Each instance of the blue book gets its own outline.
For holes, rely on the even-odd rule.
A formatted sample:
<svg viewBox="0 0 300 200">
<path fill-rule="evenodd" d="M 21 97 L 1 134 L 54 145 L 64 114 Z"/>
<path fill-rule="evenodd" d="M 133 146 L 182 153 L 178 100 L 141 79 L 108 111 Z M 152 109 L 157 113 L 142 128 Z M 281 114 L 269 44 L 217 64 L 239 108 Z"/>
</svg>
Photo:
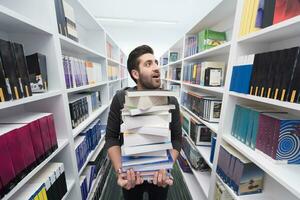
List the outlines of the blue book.
<svg viewBox="0 0 300 200">
<path fill-rule="evenodd" d="M 216 137 L 212 137 L 211 140 L 211 147 L 210 158 L 210 162 L 213 163 L 215 151 L 216 141 Z"/>
<path fill-rule="evenodd" d="M 232 71 L 231 82 L 230 87 L 230 91 L 236 91 L 237 84 L 236 82 L 238 74 L 237 71 L 238 73 L 238 66 L 234 66 Z"/>
<path fill-rule="evenodd" d="M 240 83 L 239 83 L 241 86 L 241 90 L 239 91 L 240 93 L 249 94 L 250 88 L 250 83 L 251 75 L 253 66 L 252 64 L 250 65 L 243 65 L 240 69 Z"/>
</svg>

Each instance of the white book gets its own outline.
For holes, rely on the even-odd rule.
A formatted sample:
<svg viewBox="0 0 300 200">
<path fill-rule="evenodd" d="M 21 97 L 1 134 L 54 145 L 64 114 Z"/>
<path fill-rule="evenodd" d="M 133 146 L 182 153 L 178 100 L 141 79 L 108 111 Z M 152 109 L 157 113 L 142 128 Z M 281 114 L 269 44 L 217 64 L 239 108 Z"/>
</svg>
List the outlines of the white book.
<svg viewBox="0 0 300 200">
<path fill-rule="evenodd" d="M 130 147 L 126 147 L 122 146 L 121 149 L 122 152 L 122 156 L 127 156 L 142 153 L 157 151 L 164 150 L 172 149 L 172 145 L 171 142 L 169 142 L 167 143 L 154 144 L 148 145 L 143 145 Z"/>
<path fill-rule="evenodd" d="M 135 108 L 140 109 L 146 110 L 154 106 L 168 105 L 168 98 L 165 96 L 150 96 L 132 97 L 128 97 L 126 94 L 125 97 L 125 101 L 124 108 L 129 109 Z"/>
<path fill-rule="evenodd" d="M 153 114 L 154 112 L 161 111 L 168 111 L 172 109 L 175 109 L 175 105 L 163 105 L 161 106 L 154 106 L 147 109 L 137 109 L 139 108 L 133 109 L 125 109 L 122 111 L 122 115 L 129 115 L 133 116 L 143 114 L 150 113 L 148 114 Z"/>
<path fill-rule="evenodd" d="M 171 137 L 170 134 L 165 136 L 166 137 L 162 136 L 149 135 L 134 133 L 124 133 L 124 142 L 123 144 L 125 147 L 130 146 L 144 145 L 156 143 L 169 142 L 171 141 Z"/>
<path fill-rule="evenodd" d="M 141 156 L 150 156 L 148 157 L 157 156 L 167 156 L 167 152 L 164 150 L 160 150 L 162 151 L 156 151 L 143 153 L 133 154 L 130 156 L 138 156 L 136 157 Z"/>
<path fill-rule="evenodd" d="M 165 112 L 158 114 L 154 115 L 138 116 L 133 116 L 135 117 L 129 116 L 123 116 L 123 124 L 121 124 L 121 128 L 124 130 L 132 129 L 140 127 L 144 127 L 150 126 L 168 128 L 171 121 L 171 113 L 167 112 Z"/>
<path fill-rule="evenodd" d="M 170 135 L 170 132 L 169 127 L 154 127 L 156 126 L 149 127 L 151 126 L 147 127 L 142 127 L 131 129 L 122 129 L 122 124 L 121 126 L 121 132 L 137 133 L 141 134 L 152 135 L 163 136 Z"/>
<path fill-rule="evenodd" d="M 151 157 L 147 156 L 148 157 L 138 157 L 128 156 L 124 156 L 126 157 L 122 157 L 122 167 L 126 167 L 130 166 L 139 165 L 148 164 L 158 162 L 164 161 L 168 161 L 168 156 Z"/>
<path fill-rule="evenodd" d="M 128 97 L 138 97 L 147 96 L 151 97 L 150 96 L 154 97 L 163 96 L 167 97 L 170 96 L 176 96 L 176 92 L 175 94 L 173 91 L 157 89 L 158 90 L 151 90 L 135 91 L 127 91 L 126 94 Z"/>
</svg>

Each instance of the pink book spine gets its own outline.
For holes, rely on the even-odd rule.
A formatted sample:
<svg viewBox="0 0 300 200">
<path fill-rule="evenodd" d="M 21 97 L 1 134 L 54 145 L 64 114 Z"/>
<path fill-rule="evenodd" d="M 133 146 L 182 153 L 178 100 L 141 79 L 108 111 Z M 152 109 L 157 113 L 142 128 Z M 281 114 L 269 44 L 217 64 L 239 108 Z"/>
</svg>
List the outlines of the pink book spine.
<svg viewBox="0 0 300 200">
<path fill-rule="evenodd" d="M 45 153 L 47 154 L 51 152 L 51 141 L 49 131 L 47 117 L 43 117 L 39 119 L 38 118 L 39 123 L 42 136 L 43 146 L 44 144 Z"/>
<path fill-rule="evenodd" d="M 42 139 L 42 135 L 40 129 L 38 121 L 34 121 L 29 124 L 30 129 L 30 133 L 32 142 L 35 155 L 36 159 L 40 160 L 41 158 L 42 160 L 44 153 L 45 155 L 45 151 Z"/>
<path fill-rule="evenodd" d="M 57 139 L 55 125 L 53 116 L 52 114 L 47 117 L 48 122 L 49 134 L 50 132 L 51 146 L 53 147 L 57 147 Z"/>
<path fill-rule="evenodd" d="M 27 167 L 31 166 L 36 160 L 36 158 L 34 152 L 33 145 L 30 134 L 30 129 L 29 125 L 27 125 L 19 129 L 19 139 L 21 140 L 20 145 L 21 146 L 24 159 L 25 165 Z"/>
</svg>

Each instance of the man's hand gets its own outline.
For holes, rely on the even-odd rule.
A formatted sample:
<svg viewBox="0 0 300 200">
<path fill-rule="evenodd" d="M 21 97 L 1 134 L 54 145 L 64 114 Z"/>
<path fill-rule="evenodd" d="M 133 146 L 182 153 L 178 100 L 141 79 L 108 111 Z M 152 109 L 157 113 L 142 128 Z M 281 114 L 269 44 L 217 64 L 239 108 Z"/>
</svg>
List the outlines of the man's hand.
<svg viewBox="0 0 300 200">
<path fill-rule="evenodd" d="M 168 184 L 169 186 L 173 185 L 173 179 L 168 176 L 167 177 L 167 173 L 165 169 L 162 169 L 157 172 L 155 172 L 153 180 L 153 184 L 156 185 L 160 186 L 161 187 L 166 187 Z"/>
<path fill-rule="evenodd" d="M 118 174 L 118 179 L 117 181 L 118 185 L 127 190 L 129 190 L 133 188 L 137 185 L 139 185 L 143 183 L 143 179 L 140 177 L 140 173 L 138 172 L 135 173 L 132 169 L 130 170 L 129 170 L 125 173 Z"/>
</svg>

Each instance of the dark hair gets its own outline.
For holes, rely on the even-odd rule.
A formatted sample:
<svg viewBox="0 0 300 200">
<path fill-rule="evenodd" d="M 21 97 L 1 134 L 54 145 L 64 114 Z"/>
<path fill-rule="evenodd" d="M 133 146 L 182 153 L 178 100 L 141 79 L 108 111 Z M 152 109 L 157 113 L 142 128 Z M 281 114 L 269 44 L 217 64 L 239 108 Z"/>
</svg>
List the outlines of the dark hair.
<svg viewBox="0 0 300 200">
<path fill-rule="evenodd" d="M 146 45 L 142 45 L 135 48 L 135 49 L 130 52 L 127 62 L 127 68 L 130 75 L 132 79 L 136 82 L 136 81 L 131 74 L 131 71 L 134 70 L 139 70 L 138 65 L 139 67 L 139 62 L 138 58 L 143 55 L 148 53 L 153 54 L 154 54 L 154 52 L 152 48 L 150 46 Z"/>
</svg>

